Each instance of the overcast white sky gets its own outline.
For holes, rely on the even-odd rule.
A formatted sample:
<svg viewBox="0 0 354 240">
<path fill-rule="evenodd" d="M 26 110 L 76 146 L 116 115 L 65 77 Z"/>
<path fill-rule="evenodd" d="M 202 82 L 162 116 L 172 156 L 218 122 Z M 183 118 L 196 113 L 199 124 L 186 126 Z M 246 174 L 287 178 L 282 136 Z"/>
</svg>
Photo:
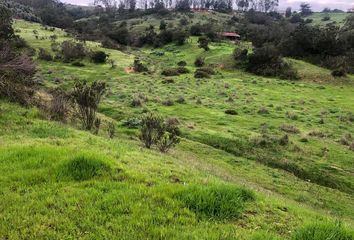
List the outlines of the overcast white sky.
<svg viewBox="0 0 354 240">
<path fill-rule="evenodd" d="M 279 4 L 279 9 L 284 9 L 289 6 L 290 6 L 294 9 L 292 10 L 297 10 L 301 2 L 307 2 L 311 4 L 313 8 L 313 10 L 320 11 L 325 7 L 328 7 L 333 9 L 336 8 L 344 10 L 346 10 L 352 7 L 354 7 L 354 0 L 303 0 L 305 1 L 297 0 L 279 0 L 280 6 Z M 78 5 L 88 5 L 94 1 L 92 0 L 60 0 L 63 2 L 70 3 Z"/>
</svg>

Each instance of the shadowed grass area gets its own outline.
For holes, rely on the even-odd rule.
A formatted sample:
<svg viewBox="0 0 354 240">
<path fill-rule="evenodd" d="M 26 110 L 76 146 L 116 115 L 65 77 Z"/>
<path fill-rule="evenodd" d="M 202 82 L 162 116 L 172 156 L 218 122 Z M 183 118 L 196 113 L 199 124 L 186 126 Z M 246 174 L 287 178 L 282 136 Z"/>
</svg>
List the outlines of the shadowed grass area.
<svg viewBox="0 0 354 240">
<path fill-rule="evenodd" d="M 245 202 L 251 201 L 255 200 L 255 196 L 251 191 L 233 186 L 229 185 L 215 185 L 213 186 L 189 186 L 177 193 L 175 197 L 181 201 L 186 207 L 195 213 L 200 217 L 203 217 L 220 220 L 225 220 L 234 219 L 238 218 L 244 209 Z"/>
<path fill-rule="evenodd" d="M 296 231 L 292 239 L 295 240 L 353 240 L 354 238 L 354 232 L 350 231 L 345 228 L 339 223 L 318 223 L 314 224 L 310 224 L 303 227 Z"/>
</svg>

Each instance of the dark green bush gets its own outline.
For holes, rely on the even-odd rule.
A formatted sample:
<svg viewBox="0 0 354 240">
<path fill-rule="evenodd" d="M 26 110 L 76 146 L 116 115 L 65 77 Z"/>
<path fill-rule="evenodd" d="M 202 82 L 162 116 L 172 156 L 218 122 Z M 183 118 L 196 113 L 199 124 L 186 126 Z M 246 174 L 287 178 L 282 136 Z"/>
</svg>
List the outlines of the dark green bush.
<svg viewBox="0 0 354 240">
<path fill-rule="evenodd" d="M 181 67 L 185 67 L 187 65 L 186 61 L 182 61 L 184 60 L 181 61 L 176 64 Z"/>
<path fill-rule="evenodd" d="M 77 61 L 76 61 L 72 63 L 72 66 L 79 67 L 85 67 L 85 64 L 81 62 Z"/>
<path fill-rule="evenodd" d="M 332 74 L 333 77 L 345 77 L 346 75 L 346 71 L 343 69 L 335 69 L 337 70 L 333 70 L 331 74 Z"/>
<path fill-rule="evenodd" d="M 232 109 L 229 109 L 225 111 L 225 114 L 232 115 L 238 115 L 237 111 Z"/>
<path fill-rule="evenodd" d="M 46 61 L 52 61 L 53 59 L 52 55 L 49 52 L 42 48 L 39 48 L 38 59 Z"/>
<path fill-rule="evenodd" d="M 164 69 L 161 74 L 165 76 L 177 76 L 181 74 L 185 74 L 190 72 L 187 68 L 183 67 L 179 66 L 181 67 L 173 68 Z"/>
<path fill-rule="evenodd" d="M 194 63 L 196 67 L 200 67 L 204 66 L 205 62 L 204 58 L 200 57 L 196 58 L 196 59 Z"/>
<path fill-rule="evenodd" d="M 203 218 L 203 217 L 216 219 L 217 220 L 224 220 L 237 219 L 241 214 L 244 208 L 246 202 L 255 200 L 255 196 L 251 191 L 241 188 L 236 187 L 231 185 L 220 185 L 204 186 L 196 185 L 186 187 L 181 191 L 177 193 L 175 197 L 183 203 L 187 208 L 195 213 L 198 217 Z"/>
<path fill-rule="evenodd" d="M 108 54 L 104 53 L 106 52 L 100 51 L 94 51 L 96 52 L 92 52 L 90 58 L 91 56 L 91 61 L 97 64 L 101 64 L 106 62 L 108 57 Z"/>
<path fill-rule="evenodd" d="M 197 69 L 194 74 L 194 77 L 197 78 L 210 78 L 210 74 L 209 74 L 206 72 L 202 71 L 198 69 Z"/>
</svg>

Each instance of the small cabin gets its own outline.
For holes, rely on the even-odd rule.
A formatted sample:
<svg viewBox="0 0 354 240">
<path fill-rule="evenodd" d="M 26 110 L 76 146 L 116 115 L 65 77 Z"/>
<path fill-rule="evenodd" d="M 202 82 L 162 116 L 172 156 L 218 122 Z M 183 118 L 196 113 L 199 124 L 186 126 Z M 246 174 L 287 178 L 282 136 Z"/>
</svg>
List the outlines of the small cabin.
<svg viewBox="0 0 354 240">
<path fill-rule="evenodd" d="M 241 40 L 241 36 L 238 34 L 234 32 L 221 32 L 223 33 L 219 33 L 220 37 L 221 37 L 225 39 L 229 39 L 230 41 L 234 41 L 236 42 Z"/>
</svg>

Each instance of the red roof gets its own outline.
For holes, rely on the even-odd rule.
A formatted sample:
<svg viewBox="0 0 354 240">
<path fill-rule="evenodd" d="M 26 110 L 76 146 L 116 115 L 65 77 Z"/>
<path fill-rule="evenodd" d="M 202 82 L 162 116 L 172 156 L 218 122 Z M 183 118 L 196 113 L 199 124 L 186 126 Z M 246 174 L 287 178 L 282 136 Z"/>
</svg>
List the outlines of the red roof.
<svg viewBox="0 0 354 240">
<path fill-rule="evenodd" d="M 240 37 L 240 35 L 236 33 L 232 32 L 225 32 L 221 33 L 222 36 L 227 37 Z"/>
</svg>

